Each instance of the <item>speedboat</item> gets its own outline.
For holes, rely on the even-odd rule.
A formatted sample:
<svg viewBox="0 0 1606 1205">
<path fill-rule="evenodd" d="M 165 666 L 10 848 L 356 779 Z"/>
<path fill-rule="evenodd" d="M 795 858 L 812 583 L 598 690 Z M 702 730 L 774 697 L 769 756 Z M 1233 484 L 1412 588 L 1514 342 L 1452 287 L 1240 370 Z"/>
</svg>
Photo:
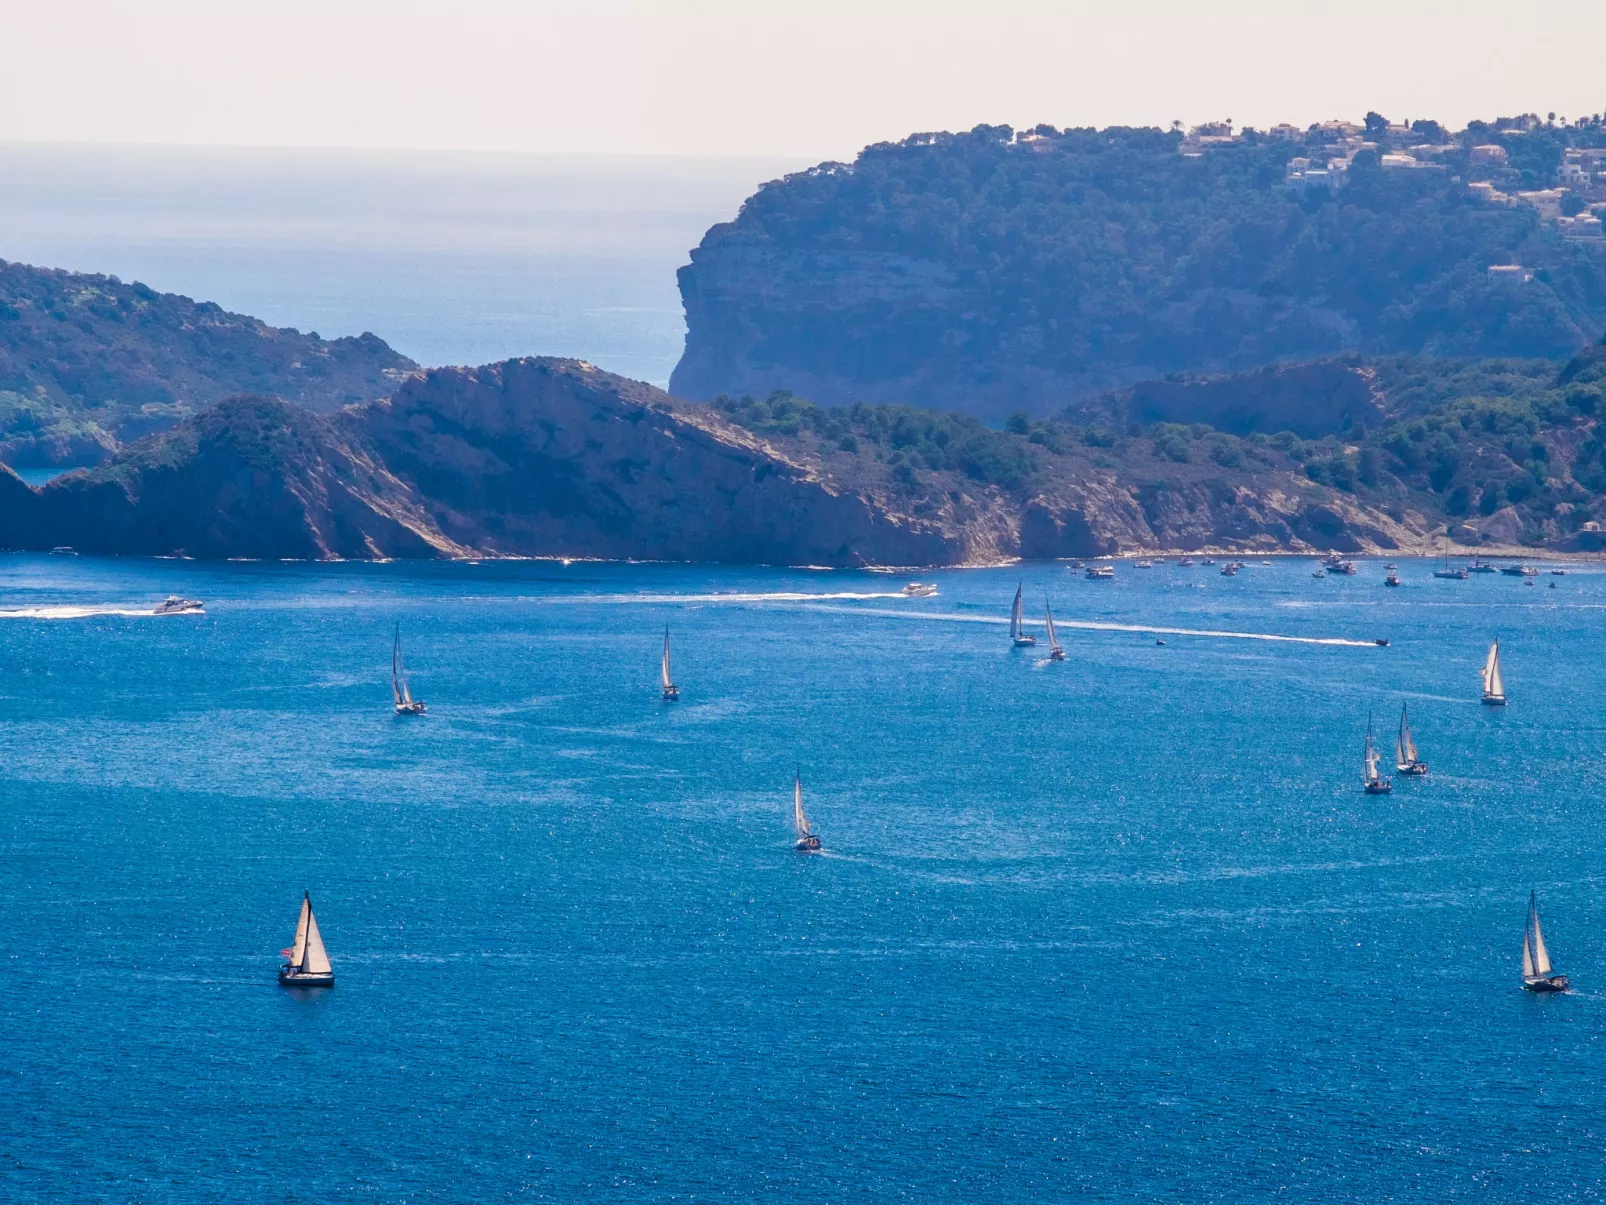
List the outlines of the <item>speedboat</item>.
<svg viewBox="0 0 1606 1205">
<path fill-rule="evenodd" d="M 1110 565 L 1089 565 L 1086 571 L 1086 577 L 1091 580 L 1112 580 L 1116 577 L 1114 567 Z"/>
<path fill-rule="evenodd" d="M 902 592 L 905 596 L 914 597 L 931 597 L 938 593 L 937 587 L 931 584 L 916 582 L 910 582 L 903 587 Z"/>
<path fill-rule="evenodd" d="M 1319 567 L 1312 572 L 1311 577 L 1319 579 L 1324 578 L 1328 575 L 1324 568 Z"/>
<path fill-rule="evenodd" d="M 1396 572 L 1390 571 L 1385 578 L 1385 585 L 1389 587 L 1397 587 L 1402 584 Z"/>
<path fill-rule="evenodd" d="M 1468 566 L 1468 573 L 1492 574 L 1498 572 L 1497 567 L 1485 560 L 1474 558 Z"/>
<path fill-rule="evenodd" d="M 1518 577 L 1534 577 L 1538 575 L 1538 569 L 1519 564 L 1501 567 L 1499 572 L 1504 575 Z"/>
<path fill-rule="evenodd" d="M 1355 564 L 1351 561 L 1342 561 L 1337 564 L 1330 567 L 1330 571 L 1349 576 L 1355 575 L 1357 571 Z"/>
<path fill-rule="evenodd" d="M 204 612 L 204 606 L 200 600 L 187 599 L 176 595 L 169 595 L 168 598 L 154 608 L 153 614 L 160 615 Z"/>
<path fill-rule="evenodd" d="M 1189 567 L 1193 566 L 1195 562 L 1190 557 L 1183 557 L 1178 562 L 1179 565 Z"/>
<path fill-rule="evenodd" d="M 1239 570 L 1239 566 L 1235 563 L 1230 562 L 1220 567 L 1220 574 L 1224 576 L 1236 576 Z"/>
</svg>

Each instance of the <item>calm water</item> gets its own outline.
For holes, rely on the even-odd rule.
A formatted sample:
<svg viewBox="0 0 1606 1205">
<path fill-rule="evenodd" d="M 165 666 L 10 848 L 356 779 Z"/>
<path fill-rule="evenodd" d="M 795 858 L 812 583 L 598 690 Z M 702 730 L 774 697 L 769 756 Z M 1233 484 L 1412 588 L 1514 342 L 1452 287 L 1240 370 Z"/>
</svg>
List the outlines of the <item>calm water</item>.
<svg viewBox="0 0 1606 1205">
<path fill-rule="evenodd" d="M 423 364 L 475 364 L 529 354 L 576 356 L 663 387 L 683 348 L 684 323 L 675 274 L 711 224 L 730 220 L 759 183 L 807 165 L 803 160 L 632 156 L 537 155 L 0 144 L 0 259 L 118 275 L 328 337 L 372 331 Z"/>
<path fill-rule="evenodd" d="M 1602 816 L 1606 573 L 1439 583 L 1407 561 L 1405 589 L 1383 590 L 1377 563 L 1352 580 L 1311 580 L 1307 561 L 1251 568 L 1235 579 L 1172 565 L 1092 584 L 1057 566 L 939 573 L 936 599 L 885 598 L 902 580 L 872 574 L 601 565 L 228 565 L 0 557 L 0 892 L 8 903 L 7 990 L 0 994 L 0 1198 L 13 1202 L 434 1201 L 1313 1201 L 1601 1199 L 1606 1102 L 1599 1089 L 1606 1018 L 1606 822 Z M 1355 640 L 1331 645 L 1068 627 L 1066 665 L 1007 648 L 1001 620 L 1019 576 L 1034 610 L 1048 592 L 1065 620 Z M 1359 792 L 1360 746 L 1369 709 L 1388 733 L 1406 701 L 1433 775 L 1377 800 Z M 340 982 L 331 992 L 297 994 L 274 984 L 303 888 L 311 889 Z M 1579 990 L 1540 1000 L 1516 986 L 1528 889 L 1539 889 L 1552 951 Z M 429 717 L 409 723 L 389 715 L 387 656 L 396 621 Z M 827 856 L 793 854 L 787 824 L 791 775 L 799 764 Z M 1490 636 L 1501 636 L 1511 707 L 1480 708 L 1476 670 Z M 205 617 L 61 616 L 145 606 L 172 590 L 207 599 Z M 671 626 L 683 702 L 656 699 L 657 640 Z"/>
</svg>

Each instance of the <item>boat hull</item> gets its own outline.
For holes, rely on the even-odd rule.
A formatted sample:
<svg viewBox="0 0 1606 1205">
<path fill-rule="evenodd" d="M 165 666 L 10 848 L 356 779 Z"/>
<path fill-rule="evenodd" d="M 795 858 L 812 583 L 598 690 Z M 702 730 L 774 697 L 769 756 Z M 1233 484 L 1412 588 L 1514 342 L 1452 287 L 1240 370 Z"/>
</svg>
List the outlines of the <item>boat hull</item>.
<svg viewBox="0 0 1606 1205">
<path fill-rule="evenodd" d="M 1507 699 L 1503 696 L 1496 696 L 1484 695 L 1481 701 L 1485 706 L 1502 707 L 1507 705 Z"/>
<path fill-rule="evenodd" d="M 396 704 L 394 708 L 396 716 L 421 716 L 426 714 L 426 707 L 421 701 L 409 704 Z"/>
<path fill-rule="evenodd" d="M 300 988 L 323 987 L 334 987 L 334 977 L 332 972 L 325 974 L 299 973 L 292 971 L 287 968 L 281 968 L 278 977 L 279 984 L 283 986 Z"/>
<path fill-rule="evenodd" d="M 1525 978 L 1523 984 L 1524 990 L 1536 993 L 1551 993 L 1566 992 L 1570 987 L 1570 981 L 1566 975 L 1559 975 Z"/>
<path fill-rule="evenodd" d="M 1018 648 L 1025 647 L 1035 647 L 1037 642 L 1034 637 L 1020 637 L 1013 640 L 1013 646 Z"/>
<path fill-rule="evenodd" d="M 1063 650 L 1057 649 L 1050 652 L 1050 660 L 1062 662 L 1067 658 Z"/>
<path fill-rule="evenodd" d="M 795 850 L 799 852 L 821 852 L 821 843 L 819 838 L 813 835 L 798 839 L 794 846 Z"/>
<path fill-rule="evenodd" d="M 668 687 L 663 690 L 661 697 L 663 701 L 678 701 L 679 697 L 679 692 L 677 687 Z"/>
<path fill-rule="evenodd" d="M 1390 793 L 1392 789 L 1392 784 L 1386 780 L 1379 780 L 1381 781 L 1365 783 L 1364 788 L 1365 793 L 1369 795 L 1381 795 Z"/>
<path fill-rule="evenodd" d="M 1402 775 L 1411 776 L 1425 776 L 1428 772 L 1428 764 L 1424 762 L 1416 762 L 1397 766 L 1397 772 Z"/>
</svg>

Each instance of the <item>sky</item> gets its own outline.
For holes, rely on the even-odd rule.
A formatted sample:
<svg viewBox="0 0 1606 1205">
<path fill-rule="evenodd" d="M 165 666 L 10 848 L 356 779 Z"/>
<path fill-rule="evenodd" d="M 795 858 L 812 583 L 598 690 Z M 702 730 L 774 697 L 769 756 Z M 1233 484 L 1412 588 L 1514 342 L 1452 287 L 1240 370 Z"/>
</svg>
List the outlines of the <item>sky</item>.
<svg viewBox="0 0 1606 1205">
<path fill-rule="evenodd" d="M 1372 108 L 1395 120 L 1431 117 L 1447 124 L 1530 111 L 1573 117 L 1606 109 L 1606 83 L 1595 60 L 1606 41 L 1606 2 L 1561 0 L 1530 10 L 1505 0 L 1345 0 L 1083 2 L 1076 0 L 619 0 L 315 0 L 250 5 L 214 0 L 0 0 L 0 142 L 73 142 L 849 158 L 863 145 L 920 131 L 969 128 L 979 123 L 1081 125 L 1193 123 L 1226 118 L 1253 125 L 1359 117 Z"/>
</svg>

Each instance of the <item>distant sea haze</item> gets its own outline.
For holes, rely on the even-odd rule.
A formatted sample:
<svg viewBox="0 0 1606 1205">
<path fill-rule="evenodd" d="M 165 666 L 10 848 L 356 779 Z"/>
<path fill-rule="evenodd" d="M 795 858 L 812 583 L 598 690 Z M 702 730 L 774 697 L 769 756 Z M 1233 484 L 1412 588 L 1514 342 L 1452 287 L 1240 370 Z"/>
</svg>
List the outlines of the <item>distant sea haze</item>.
<svg viewBox="0 0 1606 1205">
<path fill-rule="evenodd" d="M 116 275 L 327 337 L 372 332 L 423 364 L 478 364 L 518 355 L 561 355 L 587 359 L 620 374 L 665 386 L 683 347 L 685 327 L 674 273 L 711 224 L 729 220 L 761 182 L 807 165 L 797 160 L 96 146 L 0 144 L 0 259 Z"/>
</svg>

